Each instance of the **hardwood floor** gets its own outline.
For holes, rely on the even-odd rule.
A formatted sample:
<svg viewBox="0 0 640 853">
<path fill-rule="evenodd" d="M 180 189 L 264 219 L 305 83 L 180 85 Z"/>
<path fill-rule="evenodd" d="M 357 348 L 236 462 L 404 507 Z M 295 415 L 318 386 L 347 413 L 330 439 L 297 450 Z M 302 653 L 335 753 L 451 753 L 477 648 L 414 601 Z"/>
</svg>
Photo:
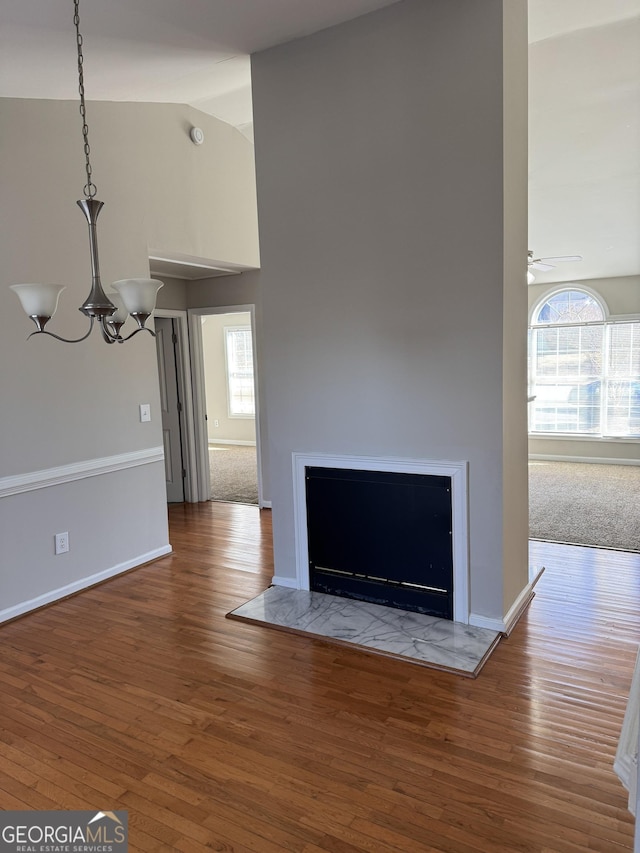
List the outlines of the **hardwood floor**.
<svg viewBox="0 0 640 853">
<path fill-rule="evenodd" d="M 626 809 L 626 794 L 612 768 L 640 634 L 640 555 L 532 542 L 532 563 L 547 565 L 533 603 L 509 638 L 500 644 L 476 681 L 231 620 L 224 614 L 267 587 L 272 573 L 270 512 L 237 505 L 211 503 L 171 507 L 170 518 L 174 554 L 0 628 L 0 807 L 4 809 L 128 809 L 131 851 L 185 851 L 381 853 L 515 853 L 561 853 L 631 851 L 634 822 Z"/>
</svg>

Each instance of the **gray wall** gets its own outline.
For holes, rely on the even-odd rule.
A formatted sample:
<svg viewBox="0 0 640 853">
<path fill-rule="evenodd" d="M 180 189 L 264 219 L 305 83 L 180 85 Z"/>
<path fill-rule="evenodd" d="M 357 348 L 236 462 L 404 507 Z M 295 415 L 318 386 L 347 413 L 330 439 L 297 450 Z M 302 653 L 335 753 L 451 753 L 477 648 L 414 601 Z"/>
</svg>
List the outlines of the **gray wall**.
<svg viewBox="0 0 640 853">
<path fill-rule="evenodd" d="M 223 276 L 207 279 L 188 282 L 187 303 L 188 308 L 221 307 L 255 304 L 258 313 L 260 307 L 262 295 L 260 284 L 260 270 L 243 272 L 239 275 Z"/>
<path fill-rule="evenodd" d="M 77 308 L 89 291 L 88 228 L 74 201 L 82 195 L 84 160 L 76 102 L 1 99 L 0 204 L 2 208 L 0 294 L 0 399 L 0 538 L 1 542 L 0 617 L 38 602 L 62 589 L 138 563 L 167 548 L 167 521 L 163 463 L 159 460 L 96 475 L 98 460 L 144 454 L 162 446 L 155 344 L 150 336 L 140 335 L 123 346 L 106 346 L 97 334 L 79 345 L 63 344 L 43 336 L 26 341 L 33 327 L 7 285 L 35 280 L 67 284 L 51 330 L 67 336 L 79 336 L 86 326 Z M 94 176 L 104 208 L 98 226 L 103 283 L 130 276 L 147 276 L 149 249 L 249 265 L 259 262 L 252 146 L 238 131 L 188 107 L 175 105 L 90 103 L 88 107 Z M 60 467 L 66 474 L 79 463 L 93 468 L 93 473 L 60 485 L 43 485 L 43 472 Z M 53 556 L 53 535 L 68 530 L 72 549 L 67 555 Z M 206 144 L 197 148 L 189 141 L 188 130 L 193 123 L 205 128 Z M 139 403 L 151 403 L 152 423 L 139 423 Z M 24 490 L 25 474 L 31 474 L 37 482 L 33 490 Z M 183 301 L 177 284 L 170 299 Z"/>
<path fill-rule="evenodd" d="M 157 307 L 169 310 L 187 310 L 187 297 L 189 284 L 186 280 L 170 278 L 161 276 L 154 276 L 163 281 L 163 288 L 158 292 Z"/>
<path fill-rule="evenodd" d="M 526 103 L 526 3 L 508 1 L 509 67 L 503 72 L 503 0 L 434 0 L 428 3 L 407 0 L 381 11 L 252 57 L 261 258 L 262 328 L 277 576 L 295 578 L 291 452 L 298 451 L 470 461 L 471 610 L 488 618 L 501 618 L 527 582 L 525 370 L 526 295 L 522 286 L 522 260 L 526 252 L 526 116 L 514 103 Z M 510 463 L 518 467 L 506 502 L 504 480 Z M 508 305 L 516 330 L 505 337 L 503 320 Z M 504 223 L 505 212 L 516 218 L 509 241 Z M 504 139 L 512 140 L 513 154 L 504 155 Z M 513 358 L 517 366 L 510 372 L 502 368 Z"/>
</svg>

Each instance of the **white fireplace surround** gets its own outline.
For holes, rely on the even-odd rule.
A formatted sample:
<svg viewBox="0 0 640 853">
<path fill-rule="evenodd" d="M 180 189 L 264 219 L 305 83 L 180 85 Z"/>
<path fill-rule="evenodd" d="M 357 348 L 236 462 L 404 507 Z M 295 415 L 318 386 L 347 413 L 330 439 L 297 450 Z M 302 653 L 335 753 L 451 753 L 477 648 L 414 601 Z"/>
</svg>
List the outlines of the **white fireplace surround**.
<svg viewBox="0 0 640 853">
<path fill-rule="evenodd" d="M 443 461 L 353 456 L 295 452 L 292 455 L 295 536 L 296 548 L 296 581 L 277 576 L 273 578 L 274 585 L 290 586 L 303 590 L 310 589 L 307 525 L 306 491 L 305 476 L 307 467 L 334 468 L 382 472 L 405 473 L 449 477 L 451 482 L 452 517 L 453 521 L 453 620 L 469 625 L 469 555 L 468 532 L 468 463 L 464 461 Z"/>
</svg>

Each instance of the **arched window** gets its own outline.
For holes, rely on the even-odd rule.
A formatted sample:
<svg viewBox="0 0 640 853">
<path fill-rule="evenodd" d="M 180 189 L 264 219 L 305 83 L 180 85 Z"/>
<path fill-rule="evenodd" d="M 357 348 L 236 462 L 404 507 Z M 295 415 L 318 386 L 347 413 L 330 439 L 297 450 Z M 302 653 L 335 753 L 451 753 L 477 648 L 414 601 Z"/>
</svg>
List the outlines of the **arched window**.
<svg viewBox="0 0 640 853">
<path fill-rule="evenodd" d="M 588 291 L 574 287 L 556 291 L 534 307 L 529 334 L 529 351 L 530 395 L 534 398 L 529 408 L 530 432 L 534 434 L 579 434 L 600 437 L 640 437 L 640 322 L 610 322 L 605 304 Z"/>
</svg>

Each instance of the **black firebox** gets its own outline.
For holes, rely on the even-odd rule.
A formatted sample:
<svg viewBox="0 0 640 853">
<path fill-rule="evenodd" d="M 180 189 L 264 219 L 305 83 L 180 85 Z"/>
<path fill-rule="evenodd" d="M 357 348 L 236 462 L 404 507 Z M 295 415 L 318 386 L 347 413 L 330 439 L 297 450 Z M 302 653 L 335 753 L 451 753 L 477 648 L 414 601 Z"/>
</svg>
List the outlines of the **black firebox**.
<svg viewBox="0 0 640 853">
<path fill-rule="evenodd" d="M 453 619 L 453 568 L 451 478 L 447 476 L 316 467 L 306 467 L 305 475 L 310 581 L 311 590 L 362 600 L 449 619 Z"/>
</svg>

